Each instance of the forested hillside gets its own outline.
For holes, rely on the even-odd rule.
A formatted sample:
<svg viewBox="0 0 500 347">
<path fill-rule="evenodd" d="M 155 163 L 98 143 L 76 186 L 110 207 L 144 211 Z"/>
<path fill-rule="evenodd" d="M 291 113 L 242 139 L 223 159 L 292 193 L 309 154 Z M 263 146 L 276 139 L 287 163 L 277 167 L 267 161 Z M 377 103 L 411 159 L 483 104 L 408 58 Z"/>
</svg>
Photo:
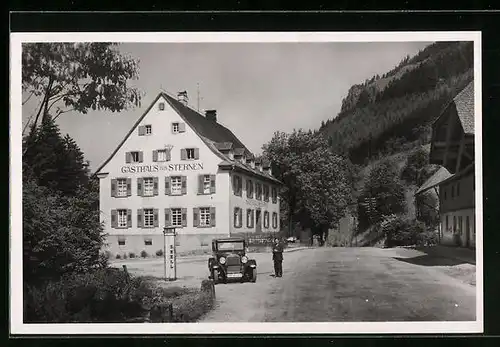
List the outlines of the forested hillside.
<svg viewBox="0 0 500 347">
<path fill-rule="evenodd" d="M 326 136 L 333 151 L 347 153 L 354 164 L 365 164 L 373 159 L 413 148 L 419 145 L 427 144 L 430 140 L 431 124 L 446 104 L 473 79 L 473 42 L 438 42 L 427 47 L 413 57 L 407 56 L 392 70 L 381 76 L 375 76 L 361 84 L 351 87 L 342 104 L 339 115 L 321 124 L 319 132 Z"/>
</svg>

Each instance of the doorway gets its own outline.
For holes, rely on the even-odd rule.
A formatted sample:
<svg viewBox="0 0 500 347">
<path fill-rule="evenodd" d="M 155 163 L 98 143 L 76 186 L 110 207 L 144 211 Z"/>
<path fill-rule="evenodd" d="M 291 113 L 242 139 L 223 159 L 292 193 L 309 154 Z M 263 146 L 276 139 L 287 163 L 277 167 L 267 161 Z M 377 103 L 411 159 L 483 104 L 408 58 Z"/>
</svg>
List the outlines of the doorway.
<svg viewBox="0 0 500 347">
<path fill-rule="evenodd" d="M 260 233 L 262 232 L 261 217 L 261 211 L 262 210 L 258 209 L 256 211 L 256 233 Z"/>
</svg>

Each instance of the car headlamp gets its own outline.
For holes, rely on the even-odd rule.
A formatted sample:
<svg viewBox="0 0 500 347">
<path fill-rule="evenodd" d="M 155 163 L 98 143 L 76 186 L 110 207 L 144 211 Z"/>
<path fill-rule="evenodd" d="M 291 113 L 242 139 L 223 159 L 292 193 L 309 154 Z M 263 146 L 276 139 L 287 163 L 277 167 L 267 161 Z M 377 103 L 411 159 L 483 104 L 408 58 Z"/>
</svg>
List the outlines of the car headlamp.
<svg viewBox="0 0 500 347">
<path fill-rule="evenodd" d="M 249 259 L 245 256 L 244 255 L 241 259 L 241 261 L 244 265 L 248 260 Z"/>
<path fill-rule="evenodd" d="M 226 260 L 224 257 L 221 257 L 219 260 L 220 264 L 225 264 Z"/>
</svg>

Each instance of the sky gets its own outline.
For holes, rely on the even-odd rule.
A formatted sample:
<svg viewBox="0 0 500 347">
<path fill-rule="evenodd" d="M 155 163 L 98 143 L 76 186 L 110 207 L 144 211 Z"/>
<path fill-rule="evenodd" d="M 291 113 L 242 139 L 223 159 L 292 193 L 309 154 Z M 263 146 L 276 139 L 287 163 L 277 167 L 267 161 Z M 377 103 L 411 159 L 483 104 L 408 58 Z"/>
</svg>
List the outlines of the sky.
<svg viewBox="0 0 500 347">
<path fill-rule="evenodd" d="M 162 89 L 173 94 L 183 90 L 188 92 L 190 105 L 196 109 L 216 109 L 218 122 L 227 127 L 255 154 L 259 154 L 263 144 L 268 142 L 276 131 L 290 132 L 294 129 L 317 129 L 323 120 L 334 118 L 338 114 L 343 99 L 352 85 L 361 83 L 377 74 L 381 75 L 395 67 L 404 56 L 415 54 L 431 42 L 349 43 L 335 42 L 323 43 L 124 43 L 119 46 L 120 51 L 139 60 L 139 79 L 132 83 L 143 92 L 142 106 L 118 113 L 93 111 L 87 114 L 65 113 L 57 119 L 62 135 L 68 133 L 78 143 L 93 171 L 105 161 L 137 120 Z M 36 105 L 37 100 L 31 100 L 23 108 L 23 120 L 29 119 Z M 199 84 L 200 103 L 197 102 L 197 84 Z"/>
</svg>

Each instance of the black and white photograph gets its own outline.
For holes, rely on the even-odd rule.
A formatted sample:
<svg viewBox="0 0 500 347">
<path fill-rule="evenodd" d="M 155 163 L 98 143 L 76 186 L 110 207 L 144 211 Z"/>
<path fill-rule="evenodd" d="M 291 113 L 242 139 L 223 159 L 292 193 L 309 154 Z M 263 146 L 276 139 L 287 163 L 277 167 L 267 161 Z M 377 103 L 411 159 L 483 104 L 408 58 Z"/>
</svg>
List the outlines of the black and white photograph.
<svg viewBox="0 0 500 347">
<path fill-rule="evenodd" d="M 10 272 L 11 332 L 22 334 L 56 334 L 337 333 L 479 333 L 483 331 L 482 216 L 481 57 L 480 32 L 470 32 L 174 33 L 11 33 L 11 71 Z"/>
</svg>

